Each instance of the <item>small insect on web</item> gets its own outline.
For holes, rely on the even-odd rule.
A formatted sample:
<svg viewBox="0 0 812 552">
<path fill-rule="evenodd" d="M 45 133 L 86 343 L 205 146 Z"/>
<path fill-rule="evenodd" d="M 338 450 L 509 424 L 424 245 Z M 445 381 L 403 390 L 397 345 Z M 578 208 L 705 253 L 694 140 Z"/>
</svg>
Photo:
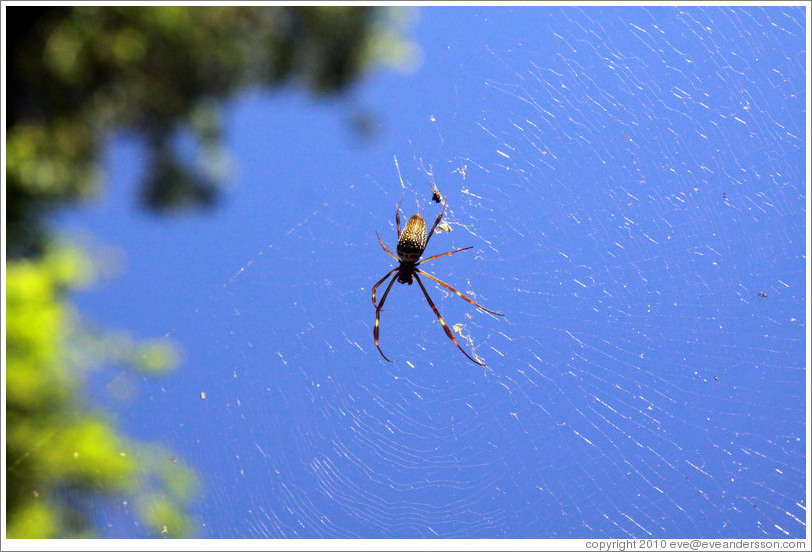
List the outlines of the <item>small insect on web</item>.
<svg viewBox="0 0 812 552">
<path fill-rule="evenodd" d="M 398 239 L 397 244 L 397 257 L 385 246 L 378 232 L 375 232 L 384 251 L 395 259 L 399 264 L 376 283 L 372 289 L 372 303 L 377 308 L 374 329 L 374 341 L 382 357 L 391 362 L 383 353 L 379 345 L 379 327 L 380 313 L 387 297 L 395 281 L 411 285 L 416 279 L 428 303 L 438 318 L 446 334 L 463 353 L 474 363 L 484 366 L 484 362 L 479 361 L 470 356 L 459 344 L 443 319 L 424 286 L 419 275 L 423 275 L 456 294 L 464 300 L 489 313 L 500 316 L 504 315 L 481 306 L 446 283 L 417 267 L 435 259 L 470 249 L 472 246 L 432 256 L 422 260 L 420 259 L 430 239 L 445 213 L 446 204 L 443 200 L 443 208 L 427 236 L 425 222 L 421 215 L 416 213 L 407 222 L 405 228 L 401 232 L 400 213 L 401 200 L 396 211 L 396 219 Z M 383 295 L 380 303 L 376 303 L 376 290 L 390 275 L 392 277 Z"/>
<path fill-rule="evenodd" d="M 439 203 L 443 202 L 443 196 L 442 196 L 437 188 L 431 187 L 432 192 L 432 196 L 431 198 L 435 203 Z"/>
</svg>

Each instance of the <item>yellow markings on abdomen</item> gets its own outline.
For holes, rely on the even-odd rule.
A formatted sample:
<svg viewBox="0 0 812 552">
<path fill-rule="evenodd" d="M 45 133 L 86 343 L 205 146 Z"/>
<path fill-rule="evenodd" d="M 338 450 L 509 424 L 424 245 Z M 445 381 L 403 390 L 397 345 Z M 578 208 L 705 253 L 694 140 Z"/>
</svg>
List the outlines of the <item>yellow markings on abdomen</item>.
<svg viewBox="0 0 812 552">
<path fill-rule="evenodd" d="M 412 262 L 417 262 L 422 255 L 426 245 L 426 228 L 424 220 L 420 214 L 414 214 L 409 220 L 399 237 L 397 245 L 397 252 L 401 261 Z"/>
</svg>

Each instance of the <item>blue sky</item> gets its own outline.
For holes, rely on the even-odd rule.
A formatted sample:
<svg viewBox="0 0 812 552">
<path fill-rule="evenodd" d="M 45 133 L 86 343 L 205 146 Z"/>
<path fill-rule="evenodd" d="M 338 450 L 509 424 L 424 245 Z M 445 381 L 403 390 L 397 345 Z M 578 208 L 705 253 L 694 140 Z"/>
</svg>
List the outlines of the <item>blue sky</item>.
<svg viewBox="0 0 812 552">
<path fill-rule="evenodd" d="M 420 8 L 413 30 L 423 61 L 414 72 L 378 71 L 343 100 L 319 103 L 294 88 L 242 96 L 226 106 L 225 137 L 232 164 L 223 198 L 215 210 L 167 219 L 147 215 L 135 205 L 144 151 L 127 136 L 115 136 L 104 161 L 108 186 L 99 199 L 58 219 L 65 232 L 117 250 L 121 271 L 75 298 L 88 318 L 147 339 L 166 336 L 183 350 L 184 362 L 170 377 L 132 381 L 138 395 L 126 403 L 111 398 L 129 376 L 112 368 L 94 380 L 96 399 L 112 408 L 127 434 L 168 445 L 197 471 L 204 488 L 193 508 L 203 537 L 526 538 L 803 537 L 805 533 L 806 271 L 806 15 L 803 7 L 683 7 Z M 395 284 L 381 318 L 381 347 L 394 362 L 385 362 L 374 347 L 371 286 L 394 266 L 377 242 L 376 229 L 390 249 L 395 245 L 394 210 L 402 196 L 404 218 L 418 211 L 432 221 L 440 208 L 430 201 L 433 182 L 447 198 L 449 231 L 434 235 L 427 256 L 473 245 L 471 250 L 431 262 L 428 271 L 506 317 L 485 314 L 431 283 L 427 289 L 463 347 L 486 360 L 487 369 L 471 363 L 446 337 L 417 286 Z M 381 126 L 369 141 L 354 134 L 349 121 L 357 105 L 374 113 Z M 109 513 L 110 537 L 141 536 L 122 508 Z"/>
</svg>

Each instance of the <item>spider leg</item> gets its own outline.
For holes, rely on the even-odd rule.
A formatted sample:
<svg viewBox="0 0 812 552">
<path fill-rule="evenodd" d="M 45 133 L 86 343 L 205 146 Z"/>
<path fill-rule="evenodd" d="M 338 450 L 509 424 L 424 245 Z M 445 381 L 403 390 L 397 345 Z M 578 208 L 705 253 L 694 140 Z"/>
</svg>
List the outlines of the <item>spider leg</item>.
<svg viewBox="0 0 812 552">
<path fill-rule="evenodd" d="M 417 273 L 414 274 L 414 275 L 430 306 L 438 318 L 444 329 L 446 334 L 465 355 L 469 359 L 473 362 L 481 366 L 485 366 L 484 362 L 477 361 L 473 358 L 461 347 L 444 321 L 438 310 L 432 301 Z"/>
<path fill-rule="evenodd" d="M 426 239 L 426 246 L 428 245 L 429 241 L 433 234 L 437 226 L 443 218 L 446 207 L 446 202 L 444 199 L 443 203 L 443 207 L 440 214 L 435 221 Z"/>
<path fill-rule="evenodd" d="M 403 199 L 403 195 L 400 200 L 396 211 L 397 235 L 396 238 L 399 239 L 400 237 L 401 232 L 400 213 L 400 207 L 402 203 Z"/>
<path fill-rule="evenodd" d="M 384 250 L 386 252 L 391 256 L 398 262 L 400 262 L 399 258 L 397 257 L 389 250 L 386 247 L 383 243 L 378 232 L 376 230 L 376 234 L 378 237 L 380 244 Z"/>
<path fill-rule="evenodd" d="M 414 269 L 419 273 L 426 276 L 438 284 L 444 287 L 453 292 L 461 298 L 470 303 L 483 310 L 492 314 L 501 316 L 505 316 L 505 314 L 496 312 L 486 308 L 461 293 L 455 289 L 451 286 L 428 273 L 424 271 L 419 269 Z"/>
<path fill-rule="evenodd" d="M 400 269 L 397 267 L 389 272 L 374 285 L 372 289 L 372 300 L 373 304 L 377 309 L 377 304 L 375 299 L 376 295 L 376 290 L 382 282 L 388 278 L 388 277 Z"/>
<path fill-rule="evenodd" d="M 380 313 L 384 303 L 393 285 L 396 280 L 396 276 L 393 276 L 391 280 L 382 297 L 381 303 L 377 306 L 376 311 L 376 316 L 374 328 L 374 340 L 375 344 L 379 351 L 382 357 L 389 362 L 393 362 L 385 356 L 380 348 L 379 343 L 379 325 Z"/>
<path fill-rule="evenodd" d="M 470 246 L 468 247 L 449 252 L 442 254 L 432 256 L 422 260 L 418 263 L 416 264 L 418 265 L 422 264 L 428 261 L 441 257 L 449 255 L 470 249 L 474 246 Z"/>
</svg>

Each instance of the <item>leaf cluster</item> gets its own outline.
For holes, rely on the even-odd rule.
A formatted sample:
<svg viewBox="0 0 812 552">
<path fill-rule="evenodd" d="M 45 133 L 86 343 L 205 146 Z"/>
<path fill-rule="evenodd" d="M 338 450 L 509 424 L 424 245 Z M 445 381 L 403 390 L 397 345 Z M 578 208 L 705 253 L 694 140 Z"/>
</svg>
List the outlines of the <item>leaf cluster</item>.
<svg viewBox="0 0 812 552">
<path fill-rule="evenodd" d="M 97 509 L 107 504 L 124 514 L 132 514 L 149 535 L 188 536 L 192 528 L 186 509 L 196 485 L 192 472 L 166 450 L 123 437 L 111 416 L 87 405 L 83 390 L 89 370 L 111 365 L 128 365 L 154 375 L 167 371 L 177 362 L 175 349 L 163 342 L 141 343 L 109 330 L 95 330 L 70 306 L 69 292 L 91 280 L 91 264 L 77 248 L 57 246 L 47 223 L 52 211 L 94 197 L 102 184 L 99 167 L 100 152 L 111 133 L 124 131 L 140 137 L 147 151 L 139 202 L 152 213 L 171 213 L 184 208 L 214 205 L 219 195 L 225 157 L 221 148 L 219 104 L 241 91 L 295 84 L 319 96 L 342 92 L 380 61 L 400 65 L 412 55 L 411 45 L 399 37 L 399 10 L 367 7 L 243 7 L 105 6 L 7 7 L 6 232 L 7 334 L 6 374 L 7 396 L 7 534 L 9 538 L 97 537 Z M 190 163 L 178 153 L 175 140 L 181 131 L 192 133 L 200 155 Z"/>
<path fill-rule="evenodd" d="M 321 96 L 343 91 L 381 61 L 400 65 L 411 56 L 411 46 L 396 33 L 400 12 L 387 8 L 359 7 L 224 7 L 138 6 L 24 7 L 7 7 L 9 56 L 7 103 L 7 195 L 8 255 L 15 256 L 38 254 L 47 240 L 44 219 L 50 209 L 91 197 L 99 188 L 98 154 L 105 138 L 114 130 L 131 132 L 142 138 L 148 149 L 146 174 L 140 194 L 140 202 L 155 213 L 170 212 L 189 207 L 212 206 L 218 197 L 225 157 L 221 148 L 219 105 L 223 100 L 250 88 L 267 89 L 291 82 Z M 182 160 L 172 142 L 180 130 L 191 130 L 198 145 L 199 159 L 192 162 Z"/>
<path fill-rule="evenodd" d="M 38 260 L 19 259 L 8 262 L 6 276 L 7 319 L 6 382 L 7 521 L 9 538 L 94 537 L 93 519 L 94 499 L 112 501 L 133 500 L 136 516 L 149 534 L 159 534 L 186 535 L 191 527 L 184 510 L 194 488 L 194 475 L 180 463 L 170 462 L 171 454 L 156 447 L 133 441 L 121 435 L 109 415 L 86 406 L 81 393 L 88 370 L 111 360 L 144 367 L 146 373 L 169 370 L 173 359 L 167 345 L 135 344 L 116 336 L 88 334 L 79 317 L 62 298 L 69 289 L 89 282 L 91 265 L 78 248 L 52 247 Z M 113 340 L 117 344 L 115 357 L 107 352 Z"/>
</svg>

